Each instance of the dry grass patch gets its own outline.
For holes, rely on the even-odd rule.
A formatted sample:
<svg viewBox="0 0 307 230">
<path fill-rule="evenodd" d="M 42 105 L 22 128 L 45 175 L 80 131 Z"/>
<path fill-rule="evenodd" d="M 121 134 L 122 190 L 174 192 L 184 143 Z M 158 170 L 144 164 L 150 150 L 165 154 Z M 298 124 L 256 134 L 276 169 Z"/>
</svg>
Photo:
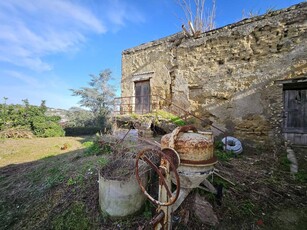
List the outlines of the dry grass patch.
<svg viewBox="0 0 307 230">
<path fill-rule="evenodd" d="M 21 139 L 0 139 L 0 167 L 10 164 L 15 164 L 29 162 L 41 159 L 45 157 L 54 156 L 65 153 L 82 149 L 85 147 L 82 144 L 85 138 L 77 137 L 52 137 L 48 138 L 43 138 Z"/>
</svg>

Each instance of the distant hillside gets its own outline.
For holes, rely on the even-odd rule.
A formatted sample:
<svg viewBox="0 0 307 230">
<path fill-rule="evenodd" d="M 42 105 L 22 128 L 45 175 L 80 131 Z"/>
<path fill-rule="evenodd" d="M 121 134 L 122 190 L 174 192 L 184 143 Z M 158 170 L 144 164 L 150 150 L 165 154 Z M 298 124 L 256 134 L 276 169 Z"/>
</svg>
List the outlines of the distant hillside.
<svg viewBox="0 0 307 230">
<path fill-rule="evenodd" d="M 61 123 L 69 121 L 69 119 L 67 115 L 68 114 L 68 110 L 63 109 L 49 108 L 48 107 L 46 114 L 46 115 L 51 116 L 59 116 L 61 117 L 61 121 L 60 121 Z"/>
</svg>

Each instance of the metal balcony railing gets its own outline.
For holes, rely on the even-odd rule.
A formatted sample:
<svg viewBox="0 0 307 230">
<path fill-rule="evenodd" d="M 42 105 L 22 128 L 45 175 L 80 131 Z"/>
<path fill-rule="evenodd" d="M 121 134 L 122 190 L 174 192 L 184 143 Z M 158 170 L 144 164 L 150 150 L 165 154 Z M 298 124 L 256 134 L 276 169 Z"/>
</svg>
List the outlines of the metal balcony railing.
<svg viewBox="0 0 307 230">
<path fill-rule="evenodd" d="M 114 115 L 121 115 L 135 113 L 140 114 L 144 114 L 157 111 L 158 110 L 164 110 L 173 114 L 177 116 L 186 121 L 188 117 L 193 117 L 203 122 L 207 122 L 207 120 L 195 115 L 183 108 L 175 104 L 171 101 L 158 95 L 146 95 L 144 96 L 138 96 L 118 97 L 114 99 Z M 209 125 L 219 131 L 225 135 L 225 131 L 217 127 L 212 124 Z"/>
<path fill-rule="evenodd" d="M 142 96 L 136 96 L 120 97 L 114 98 L 114 111 L 113 111 L 115 115 L 132 114 L 130 113 L 144 114 L 148 113 L 153 112 L 159 109 L 158 105 L 159 105 L 158 101 L 158 97 L 154 95 L 146 95 Z"/>
</svg>

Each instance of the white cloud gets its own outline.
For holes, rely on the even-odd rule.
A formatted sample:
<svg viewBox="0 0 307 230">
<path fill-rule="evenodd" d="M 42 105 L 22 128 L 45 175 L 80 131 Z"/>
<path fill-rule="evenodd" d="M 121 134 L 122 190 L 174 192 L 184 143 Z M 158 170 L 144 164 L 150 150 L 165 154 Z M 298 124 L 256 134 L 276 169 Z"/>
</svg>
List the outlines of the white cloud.
<svg viewBox="0 0 307 230">
<path fill-rule="evenodd" d="M 85 38 L 88 33 L 103 33 L 107 31 L 103 24 L 90 10 L 86 8 L 68 1 L 54 0 L 51 1 L 47 0 L 34 1 L 20 0 L 12 0 L 8 1 L 0 1 L 0 32 L 0 61 L 8 62 L 14 65 L 21 66 L 37 71 L 45 71 L 50 70 L 53 68 L 42 59 L 49 54 L 66 52 L 77 47 L 81 43 L 85 42 Z"/>
<path fill-rule="evenodd" d="M 131 3 L 117 0 L 101 1 L 90 1 L 86 2 L 73 0 L 39 0 L 35 1 L 31 0 L 5 0 L 0 2 L 0 61 L 23 67 L 40 72 L 51 70 L 53 67 L 45 61 L 45 57 L 51 54 L 65 53 L 74 50 L 78 49 L 79 45 L 85 42 L 87 37 L 92 34 L 98 34 L 105 33 L 107 29 L 102 20 L 109 23 L 109 25 L 113 30 L 117 30 L 126 25 L 127 22 L 138 23 L 146 21 L 144 17 Z"/>
<path fill-rule="evenodd" d="M 6 0 L 0 0 L 0 97 L 6 96 L 14 103 L 20 103 L 22 99 L 28 98 L 31 103 L 39 103 L 41 99 L 46 99 L 48 106 L 59 107 L 67 107 L 75 105 L 78 100 L 76 97 L 71 97 L 71 92 L 67 90 L 71 87 L 71 82 L 64 73 L 59 70 L 51 71 L 54 67 L 51 62 L 47 61 L 64 54 L 76 53 L 83 45 L 91 39 L 90 35 L 98 35 L 106 33 L 109 28 L 116 32 L 129 23 L 141 23 L 145 21 L 144 17 L 133 5 L 133 0 L 129 3 L 123 0 L 119 1 L 115 0 Z"/>
<path fill-rule="evenodd" d="M 145 18 L 143 14 L 139 11 L 131 4 L 129 4 L 123 1 L 115 0 L 109 0 L 109 3 L 107 13 L 107 17 L 110 22 L 116 26 L 117 26 L 121 27 L 125 25 L 126 21 L 134 23 L 143 23 L 145 22 Z"/>
<path fill-rule="evenodd" d="M 2 77 L 10 78 L 14 78 L 19 80 L 23 82 L 23 86 L 26 87 L 30 86 L 33 89 L 40 88 L 44 87 L 42 83 L 41 83 L 35 78 L 22 73 L 16 71 L 12 71 L 6 70 L 1 72 Z"/>
</svg>

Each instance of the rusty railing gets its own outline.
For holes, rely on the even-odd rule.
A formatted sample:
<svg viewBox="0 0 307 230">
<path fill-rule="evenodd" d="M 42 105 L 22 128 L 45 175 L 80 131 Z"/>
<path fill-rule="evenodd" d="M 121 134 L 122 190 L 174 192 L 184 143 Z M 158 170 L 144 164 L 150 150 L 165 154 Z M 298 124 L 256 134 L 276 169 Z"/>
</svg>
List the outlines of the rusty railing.
<svg viewBox="0 0 307 230">
<path fill-rule="evenodd" d="M 113 111 L 114 115 L 119 115 L 136 113 L 139 114 L 144 114 L 148 113 L 153 112 L 159 109 L 158 106 L 158 97 L 154 95 L 145 95 L 143 96 L 138 96 L 118 97 L 114 98 L 114 109 Z M 143 101 L 143 103 L 139 103 L 138 99 Z"/>
<path fill-rule="evenodd" d="M 143 96 L 134 96 L 122 97 L 118 97 L 114 99 L 114 115 L 119 115 L 135 113 L 140 114 L 144 114 L 157 111 L 157 110 L 162 109 L 160 110 L 165 110 L 176 115 L 177 116 L 186 121 L 188 117 L 193 117 L 203 122 L 207 122 L 207 120 L 200 117 L 175 104 L 170 100 L 162 97 L 158 95 L 147 95 Z M 148 105 L 138 107 L 139 105 L 137 100 L 140 98 L 149 98 Z M 212 124 L 208 124 L 212 127 L 219 131 L 225 135 L 225 131 Z M 180 114 L 172 108 L 173 106 L 183 112 Z M 167 104 L 171 106 L 161 106 L 163 105 L 167 105 Z M 139 108 L 138 110 L 135 108 Z"/>
</svg>

